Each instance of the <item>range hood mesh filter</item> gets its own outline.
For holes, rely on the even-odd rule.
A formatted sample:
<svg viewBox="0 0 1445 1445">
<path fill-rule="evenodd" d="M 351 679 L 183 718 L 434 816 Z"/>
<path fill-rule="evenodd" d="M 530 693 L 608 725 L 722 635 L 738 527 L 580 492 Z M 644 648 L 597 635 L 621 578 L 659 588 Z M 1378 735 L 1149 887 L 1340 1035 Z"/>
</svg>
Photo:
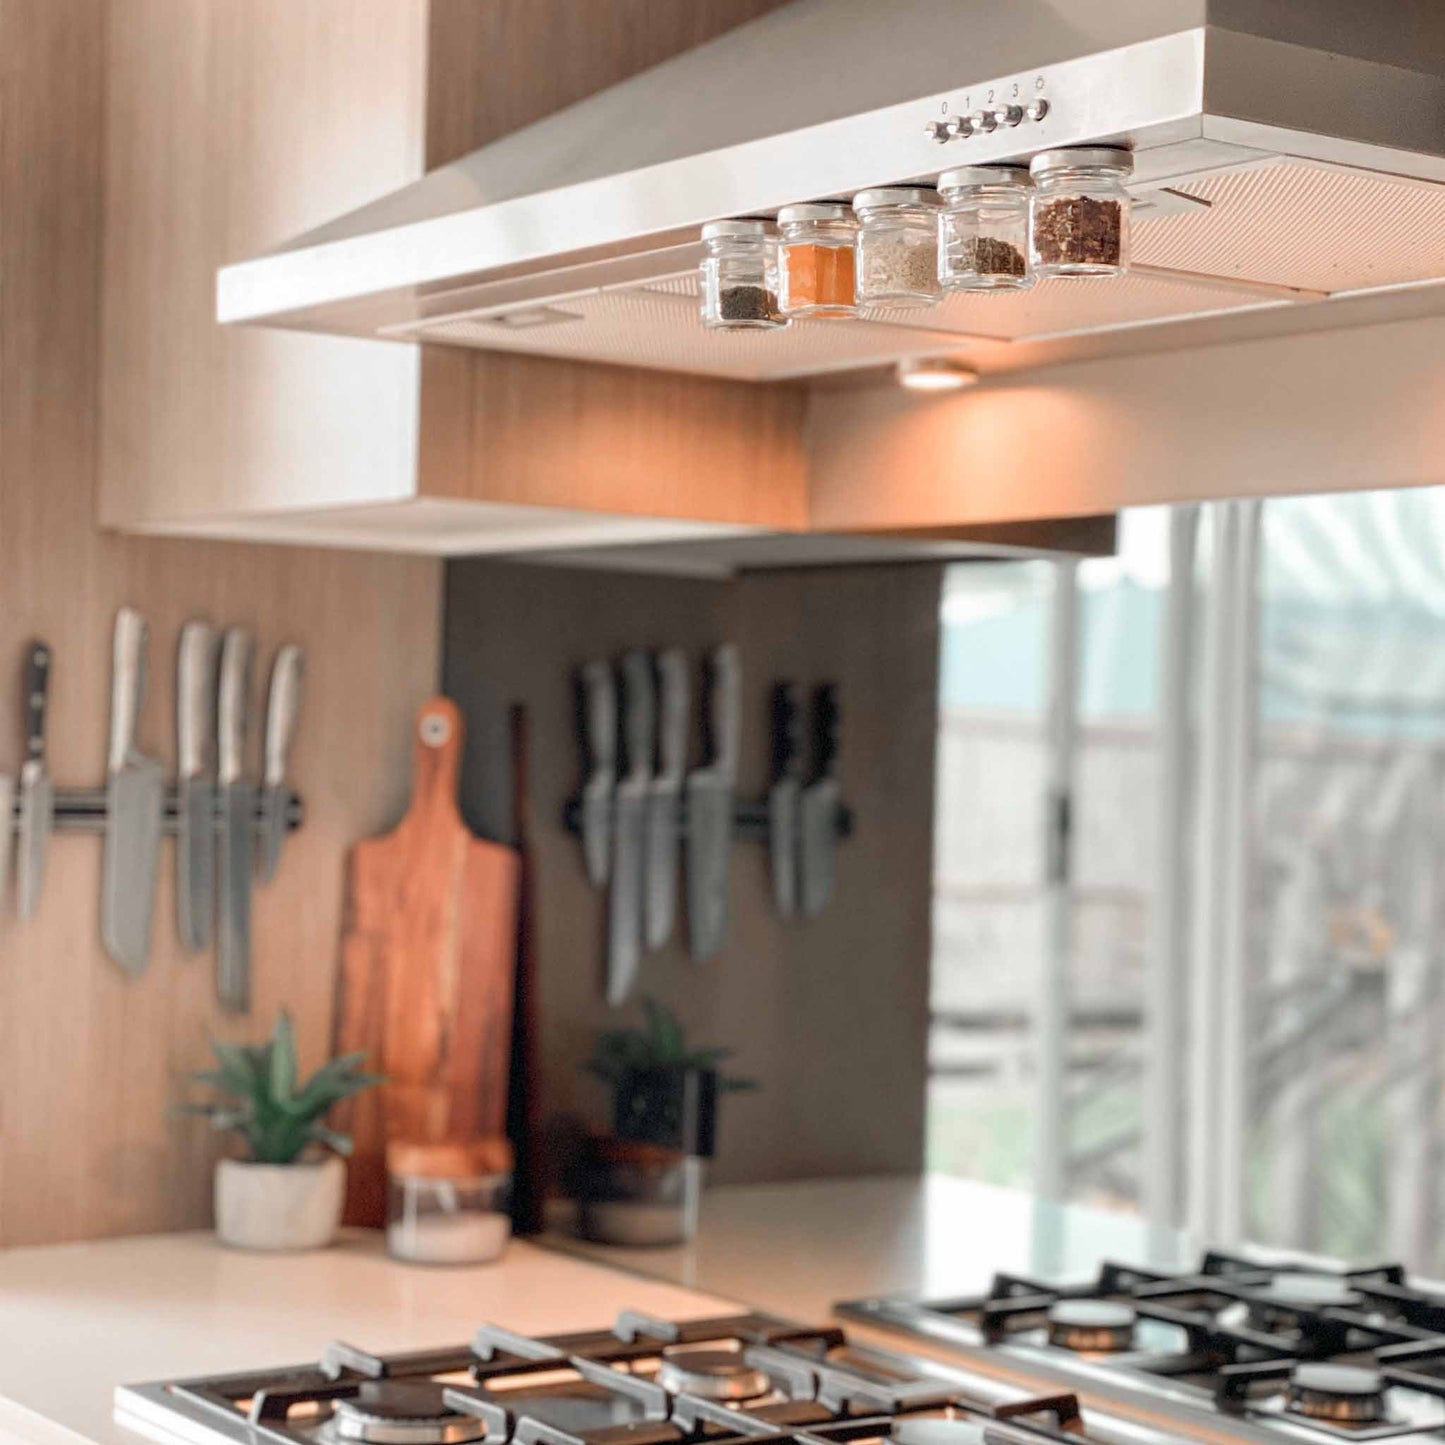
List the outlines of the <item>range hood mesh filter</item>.
<svg viewBox="0 0 1445 1445">
<path fill-rule="evenodd" d="M 1210 202 L 1210 209 L 1143 221 L 1136 227 L 1133 254 L 1136 263 L 1334 293 L 1414 283 L 1445 277 L 1445 186 L 1309 161 L 1278 159 L 1170 182 L 1172 187 Z"/>
</svg>

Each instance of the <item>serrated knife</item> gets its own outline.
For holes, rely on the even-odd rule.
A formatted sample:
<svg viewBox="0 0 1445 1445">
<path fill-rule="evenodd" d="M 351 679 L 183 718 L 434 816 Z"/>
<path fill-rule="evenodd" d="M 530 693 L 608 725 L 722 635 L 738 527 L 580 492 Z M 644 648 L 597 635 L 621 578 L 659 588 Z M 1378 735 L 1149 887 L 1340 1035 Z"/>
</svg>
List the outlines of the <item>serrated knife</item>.
<svg viewBox="0 0 1445 1445">
<path fill-rule="evenodd" d="M 217 749 L 221 820 L 219 844 L 217 930 L 217 998 L 223 1010 L 246 1013 L 250 1002 L 250 911 L 254 866 L 256 825 L 256 786 L 245 777 L 245 757 L 249 718 L 253 648 L 252 636 L 243 628 L 229 628 L 222 637 L 217 717 Z"/>
<path fill-rule="evenodd" d="M 46 717 L 53 653 L 47 642 L 32 642 L 25 661 L 24 696 L 26 731 L 26 756 L 19 775 L 20 800 L 17 869 L 17 909 L 22 920 L 33 917 L 38 908 L 54 814 L 53 787 L 46 759 Z"/>
<path fill-rule="evenodd" d="M 647 796 L 645 886 L 645 937 L 648 950 L 656 950 L 668 941 L 673 931 L 676 912 L 680 804 L 686 764 L 689 711 L 689 679 L 686 658 L 679 649 L 667 649 L 657 659 L 658 692 L 658 767 Z"/>
<path fill-rule="evenodd" d="M 608 917 L 606 999 L 614 1007 L 628 999 L 640 966 L 644 916 L 644 859 L 647 799 L 653 776 L 656 719 L 656 697 L 651 658 L 643 651 L 626 653 L 621 663 L 625 773 L 615 789 L 613 804 L 613 841 Z"/>
<path fill-rule="evenodd" d="M 617 699 L 612 669 L 605 662 L 592 662 L 582 668 L 579 675 L 586 774 L 581 800 L 581 832 L 584 858 L 588 879 L 595 888 L 605 887 L 609 876 L 611 849 L 611 812 L 616 781 Z"/>
<path fill-rule="evenodd" d="M 814 776 L 803 792 L 800 807 L 800 905 L 804 916 L 813 917 L 820 913 L 831 898 L 834 886 L 840 790 L 836 774 L 839 715 L 836 687 L 824 684 L 816 690 L 813 701 Z"/>
<path fill-rule="evenodd" d="M 113 643 L 113 670 L 101 915 L 102 938 L 108 953 L 127 973 L 140 974 L 148 960 L 164 800 L 163 774 L 159 761 L 140 752 L 138 730 L 145 689 L 148 625 L 136 610 L 123 606 L 116 615 Z"/>
<path fill-rule="evenodd" d="M 299 717 L 305 666 L 304 653 L 299 646 L 288 644 L 279 649 L 274 660 L 269 684 L 264 749 L 263 784 L 260 803 L 260 837 L 257 865 L 258 877 L 267 883 L 275 876 L 285 841 L 290 793 L 286 783 L 289 755 Z"/>
<path fill-rule="evenodd" d="M 772 781 L 768 797 L 768 834 L 771 881 L 776 909 L 783 918 L 794 917 L 798 907 L 799 804 L 802 785 L 801 743 L 801 718 L 797 687 L 792 682 L 781 682 L 774 688 L 771 705 L 772 757 Z"/>
<path fill-rule="evenodd" d="M 740 744 L 740 665 L 736 646 L 724 643 L 710 655 L 707 693 L 707 728 L 710 762 L 689 774 L 686 786 L 688 843 L 687 852 L 687 890 L 690 954 L 695 961 L 711 960 L 720 951 L 726 930 L 733 808 Z"/>
<path fill-rule="evenodd" d="M 216 854 L 216 674 L 219 640 L 213 628 L 203 621 L 190 621 L 182 628 L 177 651 L 177 742 L 178 764 L 176 874 L 177 929 L 182 945 L 191 952 L 205 949 L 211 942 L 215 894 Z"/>
</svg>

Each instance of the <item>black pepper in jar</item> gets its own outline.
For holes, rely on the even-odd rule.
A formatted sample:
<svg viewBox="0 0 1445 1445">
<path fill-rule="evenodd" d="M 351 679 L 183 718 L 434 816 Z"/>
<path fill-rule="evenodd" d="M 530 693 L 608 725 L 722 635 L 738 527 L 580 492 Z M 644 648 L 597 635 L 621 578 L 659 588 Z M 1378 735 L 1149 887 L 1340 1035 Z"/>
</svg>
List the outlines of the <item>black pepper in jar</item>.
<svg viewBox="0 0 1445 1445">
<path fill-rule="evenodd" d="M 771 322 L 781 318 L 776 294 L 762 286 L 744 284 L 727 286 L 720 289 L 718 300 L 718 313 L 722 321 L 735 323 L 758 322 Z"/>
<path fill-rule="evenodd" d="M 957 269 L 983 276 L 999 276 L 1022 277 L 1026 271 L 1026 259 L 1022 251 L 1008 242 L 997 238 L 980 236 L 967 239 L 961 244 L 955 264 Z"/>
<path fill-rule="evenodd" d="M 1122 235 L 1122 207 L 1118 202 L 1082 196 L 1066 196 L 1035 204 L 1033 219 L 1033 248 L 1038 264 L 1045 266 L 1117 268 L 1120 264 Z"/>
</svg>

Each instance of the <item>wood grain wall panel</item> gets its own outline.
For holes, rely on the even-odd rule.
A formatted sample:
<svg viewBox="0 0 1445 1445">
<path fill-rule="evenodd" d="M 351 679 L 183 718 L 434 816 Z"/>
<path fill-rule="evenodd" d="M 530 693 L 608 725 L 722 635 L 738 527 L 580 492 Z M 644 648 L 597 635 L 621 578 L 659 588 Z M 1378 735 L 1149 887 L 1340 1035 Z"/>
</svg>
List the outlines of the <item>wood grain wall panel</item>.
<svg viewBox="0 0 1445 1445">
<path fill-rule="evenodd" d="M 96 466 L 102 200 L 102 64 L 107 12 L 124 11 L 163 53 L 172 42 L 143 23 L 158 7 L 87 0 L 0 0 L 0 671 L 0 769 L 13 770 L 21 756 L 19 674 L 25 641 L 42 634 L 55 646 L 50 755 L 58 786 L 92 786 L 103 777 L 112 615 L 122 602 L 138 606 L 152 622 L 152 691 L 144 714 L 143 741 L 173 767 L 173 659 L 179 625 L 193 615 L 254 627 L 265 660 L 284 639 L 307 647 L 310 671 L 293 769 L 309 813 L 272 884 L 255 896 L 255 1007 L 250 1020 L 224 1020 L 213 1005 L 212 959 L 182 957 L 175 938 L 172 845 L 163 844 L 152 962 L 144 977 L 129 980 L 104 956 L 98 936 L 99 838 L 55 837 L 39 916 L 21 925 L 8 898 L 0 915 L 0 1245 L 199 1226 L 208 1220 L 212 1141 L 205 1128 L 170 1115 L 187 1071 L 205 1063 L 208 1036 L 247 1037 L 266 1028 L 283 1002 L 295 1012 L 306 1065 L 317 1063 L 329 1040 L 344 849 L 355 839 L 389 825 L 404 805 L 412 709 L 435 687 L 440 569 L 431 561 L 213 543 L 128 540 L 100 533 L 92 521 Z M 176 256 L 165 250 L 155 260 L 154 288 Z M 178 19 L 204 7 L 160 5 Z M 145 368 L 144 344 L 136 342 L 135 365 Z"/>
</svg>

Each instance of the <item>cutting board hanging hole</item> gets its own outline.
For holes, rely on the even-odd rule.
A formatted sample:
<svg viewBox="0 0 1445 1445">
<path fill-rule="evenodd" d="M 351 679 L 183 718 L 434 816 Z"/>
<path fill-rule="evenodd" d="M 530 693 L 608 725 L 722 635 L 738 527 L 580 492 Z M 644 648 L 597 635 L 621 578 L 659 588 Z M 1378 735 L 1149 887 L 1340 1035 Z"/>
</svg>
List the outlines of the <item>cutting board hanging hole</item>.
<svg viewBox="0 0 1445 1445">
<path fill-rule="evenodd" d="M 421 740 L 425 746 L 435 749 L 445 746 L 451 739 L 453 730 L 451 720 L 443 714 L 432 712 L 425 712 L 421 718 L 419 731 Z"/>
</svg>

